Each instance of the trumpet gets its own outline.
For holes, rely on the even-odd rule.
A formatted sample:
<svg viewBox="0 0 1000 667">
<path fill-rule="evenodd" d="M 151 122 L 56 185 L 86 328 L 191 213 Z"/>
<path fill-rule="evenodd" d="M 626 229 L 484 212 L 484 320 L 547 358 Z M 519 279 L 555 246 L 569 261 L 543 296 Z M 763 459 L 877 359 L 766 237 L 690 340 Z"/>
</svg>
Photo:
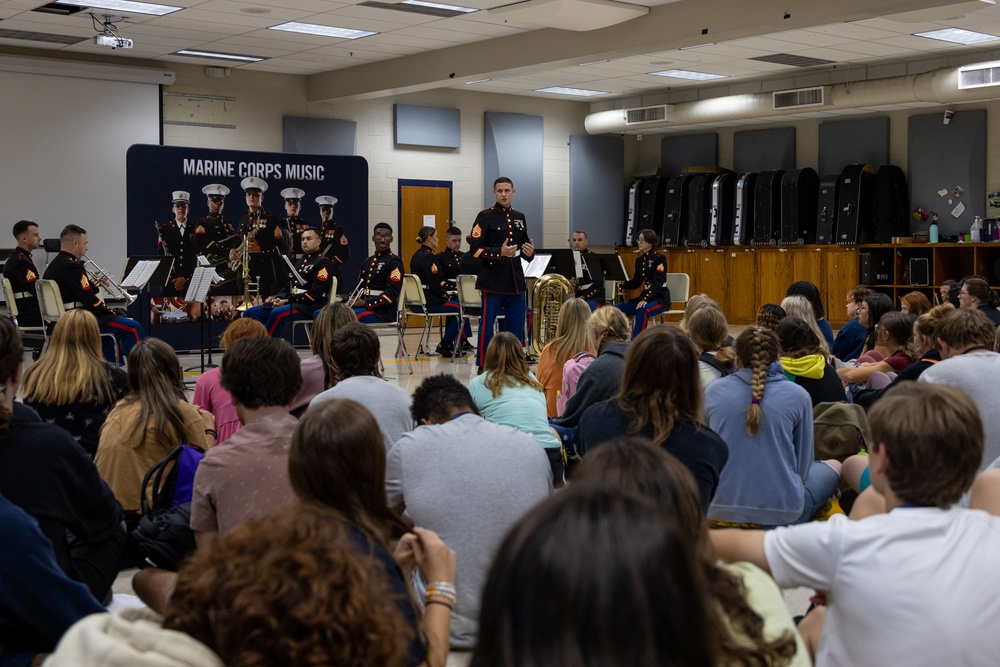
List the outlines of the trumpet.
<svg viewBox="0 0 1000 667">
<path fill-rule="evenodd" d="M 93 260 L 86 256 L 82 258 L 90 282 L 99 287 L 104 289 L 112 300 L 124 300 L 128 306 L 136 300 L 137 296 L 129 293 L 116 282 L 109 272 L 99 266 Z"/>
<path fill-rule="evenodd" d="M 363 293 L 366 297 L 368 295 L 367 282 L 368 281 L 360 280 L 354 291 L 349 296 L 345 302 L 350 307 Z"/>
</svg>

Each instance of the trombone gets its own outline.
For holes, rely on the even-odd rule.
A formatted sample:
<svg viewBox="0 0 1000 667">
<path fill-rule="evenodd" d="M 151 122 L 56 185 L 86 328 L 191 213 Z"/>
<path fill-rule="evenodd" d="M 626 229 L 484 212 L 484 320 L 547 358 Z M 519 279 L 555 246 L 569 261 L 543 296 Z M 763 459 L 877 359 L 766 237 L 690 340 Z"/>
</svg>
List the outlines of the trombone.
<svg viewBox="0 0 1000 667">
<path fill-rule="evenodd" d="M 368 295 L 367 282 L 366 280 L 360 280 L 357 286 L 344 303 L 350 307 L 353 307 L 353 302 L 364 294 L 366 296 Z"/>
<path fill-rule="evenodd" d="M 90 281 L 107 292 L 111 300 L 124 300 L 128 306 L 136 300 L 137 296 L 129 293 L 116 282 L 109 272 L 99 266 L 93 260 L 86 256 L 82 258 Z"/>
</svg>

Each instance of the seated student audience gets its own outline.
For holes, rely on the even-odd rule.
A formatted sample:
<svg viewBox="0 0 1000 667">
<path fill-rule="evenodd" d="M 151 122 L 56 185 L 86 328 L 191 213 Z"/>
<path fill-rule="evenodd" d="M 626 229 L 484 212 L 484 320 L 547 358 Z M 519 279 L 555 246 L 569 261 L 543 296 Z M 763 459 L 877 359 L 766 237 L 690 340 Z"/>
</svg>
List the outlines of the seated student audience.
<svg viewBox="0 0 1000 667">
<path fill-rule="evenodd" d="M 890 391 L 870 412 L 873 441 L 870 452 L 872 485 L 885 497 L 887 513 L 854 522 L 835 515 L 829 521 L 768 531 L 714 530 L 710 536 L 718 556 L 728 562 L 749 561 L 768 571 L 783 588 L 803 586 L 824 592 L 827 603 L 806 616 L 798 627 L 813 647 L 817 646 L 816 667 L 835 665 L 1000 665 L 1000 645 L 994 640 L 1000 630 L 1000 601 L 991 585 L 983 585 L 1000 577 L 1000 518 L 956 505 L 972 483 L 982 457 L 983 425 L 975 407 L 960 390 L 908 382 Z"/>
<path fill-rule="evenodd" d="M 337 330 L 346 324 L 357 321 L 355 313 L 342 302 L 337 302 L 323 307 L 315 315 L 310 334 L 310 348 L 312 355 L 301 360 L 300 367 L 303 383 L 291 406 L 290 412 L 298 417 L 305 411 L 313 398 L 334 384 L 334 373 L 329 365 L 329 349 L 333 335 Z"/>
<path fill-rule="evenodd" d="M 857 288 L 847 292 L 846 305 L 848 322 L 837 332 L 831 352 L 839 360 L 843 362 L 859 358 L 863 352 L 864 345 L 867 334 L 867 327 L 861 324 L 858 315 L 859 306 L 872 291 L 865 288 Z"/>
<path fill-rule="evenodd" d="M 7 667 L 23 667 L 41 663 L 40 659 L 53 650 L 63 633 L 78 620 L 88 615 L 102 613 L 104 609 L 84 585 L 69 578 L 57 564 L 51 543 L 42 533 L 36 520 L 0 494 L 0 541 L 4 546 L 0 551 L 0 665 Z"/>
<path fill-rule="evenodd" d="M 813 328 L 805 321 L 797 317 L 789 316 L 782 320 L 776 331 L 782 352 L 779 361 L 786 377 L 806 390 L 809 394 L 813 408 L 821 402 L 839 402 L 847 400 L 843 384 L 834 368 L 828 361 L 826 351 L 822 348 L 820 340 Z"/>
<path fill-rule="evenodd" d="M 523 515 L 550 494 L 552 486 L 550 464 L 532 435 L 485 420 L 478 414 L 468 389 L 452 375 L 435 375 L 424 380 L 414 393 L 412 411 L 416 429 L 404 434 L 390 452 L 386 466 L 386 485 L 389 505 L 401 513 L 403 509 L 415 525 L 435 531 L 456 553 L 456 575 L 457 601 L 452 612 L 451 647 L 472 648 L 476 642 L 481 592 L 488 564 L 504 535 Z M 428 582 L 418 578 L 414 583 L 422 600 Z"/>
<path fill-rule="evenodd" d="M 786 289 L 786 296 L 802 296 L 808 301 L 819 330 L 821 339 L 827 350 L 833 348 L 834 340 L 832 328 L 826 319 L 823 305 L 818 288 L 814 283 L 807 281 L 795 281 Z M 801 317 L 799 313 L 794 314 Z"/>
<path fill-rule="evenodd" d="M 317 395 L 310 403 L 310 409 L 324 402 L 337 398 L 350 398 L 368 407 L 378 423 L 384 439 L 384 448 L 387 453 L 403 433 L 412 429 L 413 425 L 410 414 L 411 398 L 407 391 L 383 380 L 379 371 L 380 344 L 377 334 L 370 328 L 356 322 L 344 325 L 335 332 L 330 340 L 327 359 L 333 380 L 330 388 Z"/>
<path fill-rule="evenodd" d="M 111 488 L 124 509 L 131 523 L 138 520 L 141 496 L 141 484 L 146 471 L 182 443 L 206 449 L 215 443 L 214 419 L 212 414 L 188 403 L 184 395 L 182 370 L 176 353 L 165 341 L 150 337 L 136 345 L 129 357 L 127 372 L 129 393 L 117 403 L 105 422 L 95 459 L 98 471 Z"/>
<path fill-rule="evenodd" d="M 734 371 L 735 350 L 726 343 L 729 337 L 727 320 L 721 311 L 714 308 L 702 308 L 694 313 L 688 321 L 686 330 L 699 355 L 698 360 L 700 382 L 702 389 L 715 380 Z"/>
<path fill-rule="evenodd" d="M 706 294 L 697 294 L 690 297 L 685 306 L 684 314 L 678 326 L 687 333 L 689 333 L 688 324 L 695 313 L 706 308 L 714 309 L 720 313 L 722 312 L 721 307 L 717 301 Z M 727 333 L 727 337 L 723 347 L 731 347 L 735 340 Z"/>
<path fill-rule="evenodd" d="M 917 358 L 911 342 L 913 331 L 913 325 L 909 316 L 900 312 L 889 312 L 882 316 L 876 329 L 874 348 L 861 356 L 856 366 L 838 369 L 837 373 L 844 382 L 870 382 L 870 387 L 877 388 L 886 387 L 895 375 L 911 366 Z M 892 377 L 883 375 L 878 378 L 873 377 L 875 373 L 893 373 Z"/>
<path fill-rule="evenodd" d="M 597 404 L 586 410 L 574 433 L 577 449 L 585 460 L 590 451 L 623 434 L 636 435 L 646 438 L 675 456 L 690 469 L 697 483 L 703 508 L 708 507 L 720 483 L 720 475 L 727 463 L 728 451 L 726 442 L 703 422 L 701 393 L 697 355 L 693 345 L 681 329 L 673 326 L 658 326 L 646 330 L 633 341 L 628 353 L 620 392 L 615 397 Z"/>
<path fill-rule="evenodd" d="M 867 330 L 862 355 L 866 352 L 873 350 L 875 346 L 876 328 L 882 316 L 893 311 L 892 300 L 886 295 L 879 292 L 872 292 L 862 300 L 857 309 L 859 323 Z"/>
<path fill-rule="evenodd" d="M 812 304 L 804 297 L 800 295 L 787 296 L 782 300 L 781 307 L 785 312 L 787 317 L 795 317 L 805 322 L 815 332 L 816 336 L 820 341 L 820 346 L 825 356 L 829 357 L 830 353 L 829 346 L 826 342 L 824 335 L 816 320 Z"/>
<path fill-rule="evenodd" d="M 558 413 L 557 404 L 560 398 L 563 382 L 563 369 L 566 362 L 580 353 L 593 353 L 589 334 L 588 323 L 591 316 L 590 306 L 583 299 L 571 298 L 561 304 L 556 331 L 556 338 L 546 345 L 539 357 L 536 375 L 544 390 L 548 418 L 556 417 Z"/>
<path fill-rule="evenodd" d="M 469 667 L 560 667 L 568 665 L 716 665 L 726 630 L 718 619 L 694 546 L 653 501 L 632 493 L 574 485 L 535 508 L 506 536 L 490 569 L 483 595 L 479 640 Z"/>
<path fill-rule="evenodd" d="M 867 409 L 887 391 L 893 386 L 901 382 L 916 380 L 924 371 L 938 363 L 941 359 L 939 345 L 937 339 L 937 330 L 941 320 L 955 309 L 950 303 L 944 303 L 933 308 L 928 312 L 920 316 L 913 324 L 913 345 L 916 361 L 907 368 L 899 372 L 888 386 L 878 389 L 865 389 L 856 393 L 853 398 L 855 403 L 861 405 Z"/>
<path fill-rule="evenodd" d="M 56 323 L 44 355 L 28 367 L 24 374 L 22 393 L 24 403 L 35 410 L 44 421 L 61 427 L 70 433 L 83 447 L 92 458 L 96 453 L 102 428 L 109 411 L 127 391 L 126 373 L 116 365 L 108 363 L 102 355 L 100 333 L 97 321 L 93 314 L 82 309 L 74 309 L 66 312 Z"/>
<path fill-rule="evenodd" d="M 958 297 L 961 283 L 958 280 L 948 279 L 941 283 L 939 294 L 941 304 L 946 303 L 951 303 L 956 308 L 961 307 Z"/>
<path fill-rule="evenodd" d="M 592 345 L 597 352 L 597 358 L 581 373 L 575 392 L 568 398 L 565 410 L 562 415 L 552 420 L 554 426 L 572 429 L 576 426 L 585 409 L 590 406 L 614 396 L 619 390 L 625 365 L 625 355 L 631 335 L 627 320 L 619 310 L 614 308 L 600 308 L 594 313 L 589 321 L 589 328 Z"/>
<path fill-rule="evenodd" d="M 289 459 L 289 477 L 298 502 L 332 509 L 346 522 L 350 539 L 359 553 L 367 558 L 372 575 L 386 581 L 397 608 L 412 634 L 405 665 L 427 664 L 431 667 L 444 666 L 448 650 L 450 613 L 457 603 L 455 584 L 456 554 L 444 544 L 434 531 L 415 527 L 401 538 L 394 557 L 388 552 L 390 529 L 405 531 L 406 527 L 388 507 L 385 484 L 386 474 L 386 457 L 378 426 L 368 409 L 353 400 L 333 399 L 308 410 L 296 430 Z M 406 584 L 416 567 L 426 585 L 421 600 L 423 611 L 422 627 Z"/>
<path fill-rule="evenodd" d="M 918 291 L 913 291 L 908 293 L 900 298 L 901 305 L 900 312 L 913 316 L 920 316 L 927 312 L 931 309 L 931 304 L 927 297 L 922 293 Z"/>
<path fill-rule="evenodd" d="M 211 413 L 215 419 L 215 429 L 217 433 L 216 444 L 222 444 L 240 428 L 241 423 L 229 392 L 221 385 L 221 368 L 212 368 L 203 372 L 196 381 L 193 401 L 194 405 Z M 263 337 L 268 335 L 267 330 L 261 322 L 248 318 L 240 318 L 229 324 L 221 337 L 220 344 L 224 352 L 235 341 L 245 337 Z"/>
<path fill-rule="evenodd" d="M 545 409 L 545 400 L 541 385 L 529 370 L 520 341 L 510 332 L 499 332 L 491 340 L 486 352 L 484 363 L 485 374 L 476 376 L 469 384 L 469 391 L 476 407 L 488 421 L 512 427 L 534 436 L 549 458 L 552 468 L 554 486 L 562 486 L 564 469 L 561 443 L 549 426 Z"/>
<path fill-rule="evenodd" d="M 293 498 L 287 472 L 288 454 L 297 420 L 289 414 L 288 407 L 301 386 L 298 355 L 286 340 L 268 337 L 251 337 L 237 340 L 228 346 L 222 360 L 220 383 L 231 395 L 234 408 L 242 426 L 227 442 L 208 451 L 198 466 L 193 483 L 190 525 L 200 545 L 206 533 L 227 533 L 234 525 L 247 518 L 264 516 Z"/>
<path fill-rule="evenodd" d="M 936 330 L 942 361 L 925 370 L 919 377 L 917 381 L 949 385 L 959 388 L 975 403 L 985 428 L 985 445 L 979 471 L 985 469 L 1000 457 L 1000 393 L 996 390 L 1000 379 L 1000 353 L 992 352 L 996 328 L 983 312 L 977 309 L 960 308 L 942 318 Z"/>
<path fill-rule="evenodd" d="M 19 334 L 10 319 L 0 318 L 0 434 L 0 493 L 36 520 L 41 531 L 51 543 L 58 565 L 69 577 L 86 585 L 95 598 L 102 601 L 109 595 L 125 551 L 126 539 L 121 508 L 108 486 L 100 477 L 92 460 L 74 438 L 61 428 L 41 421 L 27 408 L 14 412 L 14 399 L 20 387 L 24 348 Z M 5 551 L 14 548 L 11 542 L 3 542 Z"/>
<path fill-rule="evenodd" d="M 694 545 L 716 611 L 720 613 L 725 626 L 729 631 L 720 643 L 720 664 L 785 664 L 795 667 L 811 667 L 810 657 L 803 641 L 796 631 L 780 590 L 765 572 L 750 563 L 725 564 L 715 560 L 709 543 L 704 512 L 700 504 L 697 486 L 689 470 L 675 457 L 643 438 L 621 437 L 606 443 L 591 453 L 578 467 L 573 479 L 574 486 L 604 487 L 636 493 L 655 502 L 689 544 Z"/>
<path fill-rule="evenodd" d="M 756 317 L 756 325 L 764 327 L 771 330 L 775 330 L 780 322 L 787 314 L 780 305 L 769 303 L 765 303 L 758 309 Z"/>
<path fill-rule="evenodd" d="M 961 285 L 958 296 L 961 307 L 981 310 L 995 326 L 1000 325 L 1000 311 L 996 308 L 994 295 L 986 280 L 978 277 L 964 279 Z"/>
<path fill-rule="evenodd" d="M 814 461 L 812 405 L 808 392 L 787 379 L 779 363 L 780 347 L 776 333 L 753 325 L 742 332 L 736 342 L 738 372 L 712 383 L 705 391 L 705 411 L 710 425 L 729 446 L 729 462 L 723 470 L 708 516 L 716 524 L 731 525 L 774 526 L 807 522 L 822 504 L 835 493 L 840 484 L 839 463 Z"/>
</svg>

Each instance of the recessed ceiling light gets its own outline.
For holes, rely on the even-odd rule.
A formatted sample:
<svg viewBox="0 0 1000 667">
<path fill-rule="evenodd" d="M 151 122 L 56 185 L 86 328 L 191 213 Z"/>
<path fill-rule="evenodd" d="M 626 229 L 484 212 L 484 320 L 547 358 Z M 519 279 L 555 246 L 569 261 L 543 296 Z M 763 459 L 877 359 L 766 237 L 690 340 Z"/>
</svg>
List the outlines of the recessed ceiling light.
<svg viewBox="0 0 1000 667">
<path fill-rule="evenodd" d="M 288 22 L 275 26 L 271 26 L 269 29 L 324 36 L 346 39 L 356 39 L 377 34 L 376 32 L 351 29 L 332 26 L 295 22 Z"/>
<path fill-rule="evenodd" d="M 657 76 L 693 80 L 710 80 L 724 78 L 729 78 L 725 75 L 713 74 L 693 71 L 672 69 L 648 73 Z"/>
<path fill-rule="evenodd" d="M 585 63 L 579 65 L 577 66 L 583 67 L 601 64 L 609 62 L 609 59 L 604 59 L 606 60 L 602 60 Z"/>
<path fill-rule="evenodd" d="M 259 62 L 265 60 L 265 58 L 252 56 L 195 50 L 186 50 L 175 51 L 174 55 L 188 56 L 220 59 L 233 60 L 247 62 Z"/>
<path fill-rule="evenodd" d="M 480 79 L 482 80 L 477 80 L 466 82 L 466 85 L 470 85 L 488 82 L 492 80 L 490 79 Z"/>
<path fill-rule="evenodd" d="M 449 11 L 454 11 L 464 13 L 470 13 L 478 11 L 477 9 L 460 6 L 431 2 L 424 0 L 403 0 L 401 4 L 405 4 L 444 10 Z"/>
<path fill-rule="evenodd" d="M 938 30 L 914 34 L 914 36 L 918 36 L 957 44 L 970 45 L 995 41 L 1000 40 L 1000 36 L 970 31 L 957 28 L 947 28 Z"/>
<path fill-rule="evenodd" d="M 181 7 L 125 0 L 61 0 L 56 4 L 61 4 L 98 9 L 104 9 L 127 13 L 147 14 L 161 16 L 181 10 Z"/>
<path fill-rule="evenodd" d="M 547 88 L 537 89 L 533 92 L 549 93 L 573 96 L 588 97 L 608 94 L 608 92 L 564 87 L 549 87 Z"/>
</svg>

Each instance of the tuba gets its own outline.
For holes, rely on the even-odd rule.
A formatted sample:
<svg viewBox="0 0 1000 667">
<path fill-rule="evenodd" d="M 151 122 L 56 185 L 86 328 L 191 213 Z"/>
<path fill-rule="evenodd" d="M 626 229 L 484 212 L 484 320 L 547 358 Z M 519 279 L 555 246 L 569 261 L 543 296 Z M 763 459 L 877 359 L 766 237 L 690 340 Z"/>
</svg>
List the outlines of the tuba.
<svg viewBox="0 0 1000 667">
<path fill-rule="evenodd" d="M 555 339 L 561 306 L 567 297 L 573 295 L 575 291 L 570 281 L 561 275 L 553 273 L 544 275 L 536 281 L 531 293 L 531 306 L 533 314 L 531 351 L 535 354 L 539 354 L 546 344 Z"/>
</svg>

